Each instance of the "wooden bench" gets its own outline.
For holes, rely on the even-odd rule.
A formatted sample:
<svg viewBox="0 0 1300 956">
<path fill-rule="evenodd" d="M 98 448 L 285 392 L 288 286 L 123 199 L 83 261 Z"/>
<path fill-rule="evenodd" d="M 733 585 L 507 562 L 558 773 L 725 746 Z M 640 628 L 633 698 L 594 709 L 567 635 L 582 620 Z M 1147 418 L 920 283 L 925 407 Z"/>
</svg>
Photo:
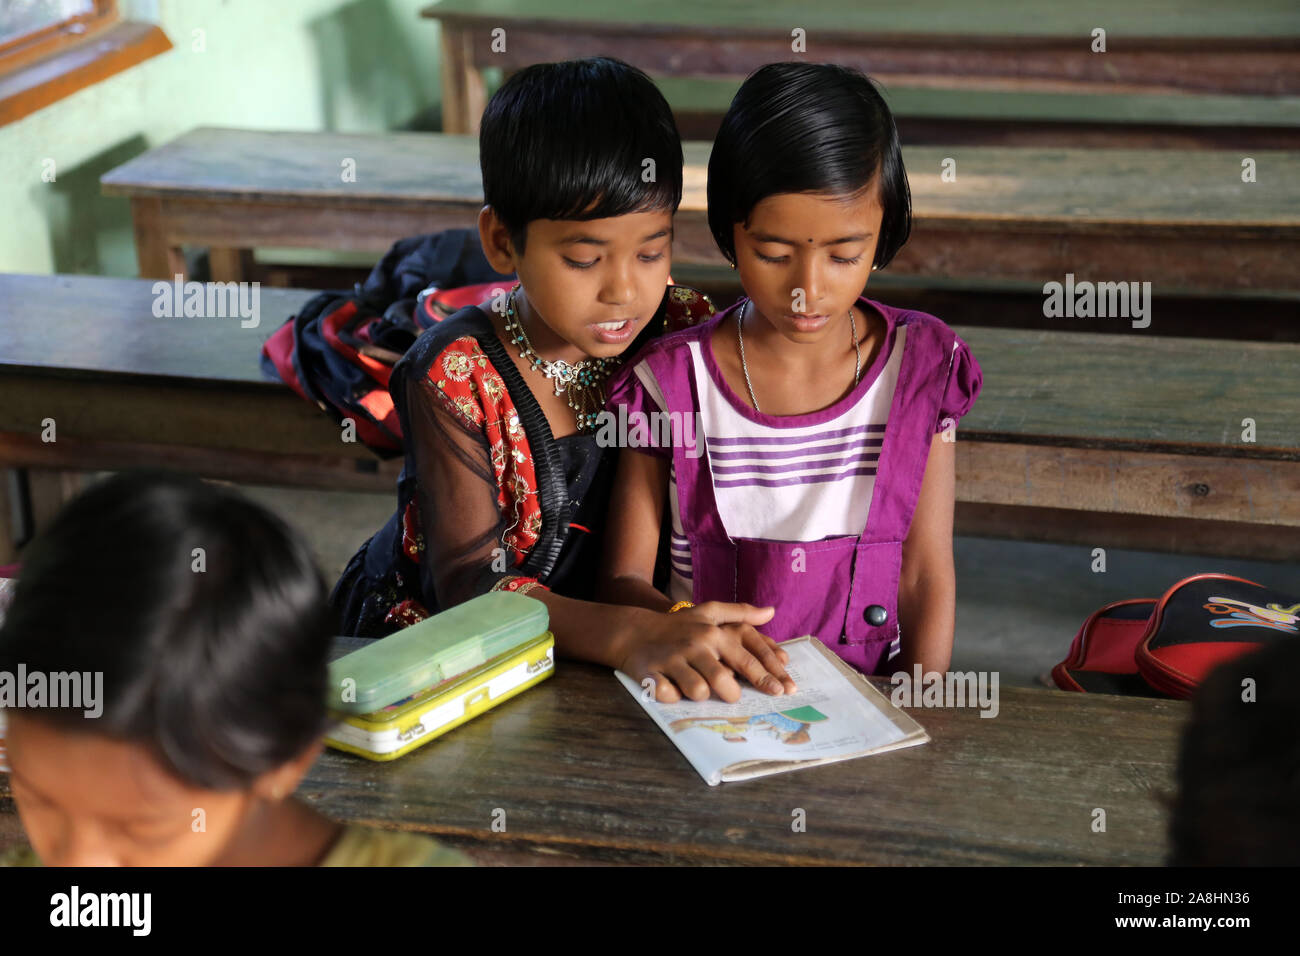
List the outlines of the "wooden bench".
<svg viewBox="0 0 1300 956">
<path fill-rule="evenodd" d="M 911 145 L 993 145 L 1050 148 L 1107 148 L 1240 149 L 1247 156 L 1260 149 L 1300 149 L 1300 97 L 1251 97 L 1247 96 L 990 92 L 964 89 L 957 91 L 891 86 L 881 90 L 894 115 L 901 142 Z M 731 97 L 698 88 L 724 81 L 682 81 L 683 91 L 673 89 L 674 81 L 659 81 L 677 112 L 684 137 L 712 140 Z"/>
<path fill-rule="evenodd" d="M 232 481 L 333 489 L 393 490 L 401 460 L 382 462 L 363 445 L 343 443 L 339 428 L 320 411 L 281 383 L 262 378 L 257 359 L 263 341 L 314 293 L 304 290 L 260 289 L 260 324 L 243 329 L 239 318 L 157 318 L 152 314 L 153 282 L 93 277 L 0 275 L 0 444 L 0 467 L 50 471 L 113 470 L 140 465 L 166 467 Z M 67 483 L 60 489 L 43 488 L 49 514 L 77 489 Z M 9 523 L 7 484 L 0 484 L 1 532 Z M 0 563 L 11 554 L 15 528 L 0 537 Z M 42 441 L 43 421 L 55 421 L 55 442 Z"/>
<path fill-rule="evenodd" d="M 113 469 L 140 462 L 174 467 L 228 480 L 323 488 L 370 490 L 392 487 L 401 461 L 382 462 L 362 444 L 343 442 L 339 429 L 325 414 L 281 383 L 264 378 L 257 363 L 262 343 L 315 292 L 261 288 L 259 326 L 245 329 L 238 317 L 158 318 L 152 314 L 152 281 L 95 277 L 0 275 L 0 315 L 26 317 L 6 320 L 0 330 L 0 459 L 11 465 L 58 468 Z M 57 441 L 41 441 L 42 419 L 55 420 Z"/>
<path fill-rule="evenodd" d="M 1129 328 L 1127 320 L 1111 320 L 1124 330 L 1110 333 L 1072 333 L 959 326 L 955 329 L 970 345 L 984 372 L 984 392 L 958 430 L 958 501 L 1103 513 L 1244 522 L 1252 526 L 1300 526 L 1300 390 L 1291 385 L 1300 362 L 1300 345 L 1184 338 L 1155 338 Z M 1243 440 L 1248 418 L 1253 422 L 1254 441 Z M 1290 556 L 1300 554 L 1293 540 Z"/>
<path fill-rule="evenodd" d="M 486 100 L 485 68 L 513 71 L 531 64 L 599 54 L 619 57 L 655 75 L 741 78 L 770 61 L 801 59 L 855 66 L 889 85 L 1020 91 L 1231 93 L 1276 96 L 1300 94 L 1300 12 L 1292 5 L 1259 2 L 1230 7 L 1208 0 L 1179 3 L 1177 16 L 1165 7 L 1110 0 L 1081 5 L 1026 5 L 1018 0 L 994 0 L 978 4 L 949 0 L 916 5 L 865 4 L 858 0 L 821 0 L 813 5 L 759 1 L 708 5 L 681 0 L 650 3 L 592 3 L 587 0 L 440 0 L 420 12 L 440 22 L 444 130 L 451 132 L 474 132 Z M 1107 30 L 1106 53 L 1092 52 L 1093 29 Z M 805 31 L 806 53 L 792 48 L 794 29 Z"/>
<path fill-rule="evenodd" d="M 1240 151 L 1106 150 L 962 146 L 905 148 L 915 214 L 912 238 L 888 269 L 888 275 L 1038 287 L 1071 274 L 1094 281 L 1150 281 L 1157 292 L 1296 291 L 1300 281 L 1292 259 L 1300 234 L 1300 154 L 1284 151 L 1256 151 L 1258 183 L 1243 183 Z M 182 245 L 210 246 L 214 280 L 248 279 L 254 247 L 273 246 L 383 253 L 397 238 L 454 226 L 473 226 L 483 199 L 474 138 L 416 133 L 369 135 L 253 131 L 204 127 L 131 160 L 102 177 L 104 192 L 131 200 L 141 276 L 161 279 L 185 273 Z M 686 145 L 685 194 L 676 220 L 675 263 L 722 264 L 707 225 L 705 185 L 709 144 Z M 956 181 L 941 181 L 945 159 L 956 160 Z M 355 163 L 355 182 L 343 181 L 344 163 Z"/>
<path fill-rule="evenodd" d="M 1158 796 L 1172 789 L 1177 740 L 1189 710 L 1186 702 L 1000 687 L 998 716 L 989 720 L 970 708 L 908 709 L 933 739 L 921 747 L 733 784 L 708 787 L 607 668 L 562 659 L 548 681 L 394 762 L 378 763 L 330 750 L 317 760 L 297 794 L 325 815 L 345 822 L 429 833 L 485 864 L 964 865 L 1162 865 L 1167 855 L 1166 820 Z M 15 812 L 6 774 L 0 774 L 0 815 Z M 1092 832 L 1095 807 L 1106 810 L 1106 833 Z M 794 810 L 805 811 L 806 832 L 793 830 Z M 336 656 L 361 642 L 337 638 Z M 504 831 L 492 829 L 504 810 Z"/>
<path fill-rule="evenodd" d="M 1154 338 L 1120 324 L 1115 333 L 1095 334 L 958 327 L 984 369 L 984 392 L 957 432 L 957 497 L 962 504 L 1242 522 L 1257 529 L 1300 526 L 1300 391 L 1289 386 L 1300 363 L 1300 344 Z M 160 465 L 234 481 L 343 490 L 393 491 L 401 459 L 382 462 L 361 444 L 346 444 L 331 419 L 283 385 L 263 378 L 257 361 L 262 342 L 313 293 L 306 290 L 261 289 L 260 326 L 245 329 L 238 318 L 154 318 L 151 281 L 89 277 L 0 275 L 0 409 L 0 464 L 12 468 L 111 470 L 135 464 Z M 55 419 L 57 442 L 41 441 L 42 421 Z M 1255 420 L 1256 442 L 1241 441 L 1244 418 Z"/>
</svg>

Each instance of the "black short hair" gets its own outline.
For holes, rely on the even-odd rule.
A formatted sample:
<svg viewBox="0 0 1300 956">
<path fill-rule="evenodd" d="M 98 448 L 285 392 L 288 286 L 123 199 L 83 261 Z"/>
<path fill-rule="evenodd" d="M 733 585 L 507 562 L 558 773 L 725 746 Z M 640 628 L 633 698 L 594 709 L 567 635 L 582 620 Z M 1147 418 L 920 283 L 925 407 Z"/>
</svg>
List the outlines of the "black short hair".
<svg viewBox="0 0 1300 956">
<path fill-rule="evenodd" d="M 758 202 L 774 194 L 811 192 L 846 196 L 855 194 L 877 180 L 883 215 L 873 263 L 883 269 L 907 240 L 911 226 L 911 197 L 893 116 L 871 79 L 859 71 L 837 65 L 782 62 L 762 66 L 742 84 L 723 119 L 710 156 L 707 181 L 708 219 L 715 241 L 728 262 L 736 263 L 733 224 L 745 222 Z"/>
<path fill-rule="evenodd" d="M 1286 636 L 1271 642 L 1266 647 L 1215 668 L 1194 695 L 1191 718 L 1183 733 L 1176 770 L 1177 786 L 1170 813 L 1170 866 L 1300 865 L 1300 637 Z M 1254 679 L 1254 701 L 1243 700 L 1243 680 Z"/>
<path fill-rule="evenodd" d="M 484 198 L 509 230 L 516 249 L 524 251 L 528 223 L 537 219 L 590 220 L 655 209 L 676 211 L 682 197 L 682 144 L 670 107 L 654 83 L 641 71 L 615 58 L 592 58 L 532 65 L 512 75 L 491 98 L 482 117 L 479 140 Z M 647 175 L 646 160 L 653 160 L 653 176 Z"/>
<path fill-rule="evenodd" d="M 193 478 L 152 471 L 124 472 L 95 484 L 69 503 L 25 550 L 11 605 L 0 630 L 0 669 L 14 673 L 21 662 L 29 672 L 103 672 L 102 715 L 89 719 L 82 709 L 32 709 L 32 718 L 151 746 L 162 763 L 191 784 L 211 789 L 236 789 L 299 755 L 327 729 L 327 663 L 332 634 L 324 582 L 307 548 L 281 519 L 230 489 Z"/>
</svg>

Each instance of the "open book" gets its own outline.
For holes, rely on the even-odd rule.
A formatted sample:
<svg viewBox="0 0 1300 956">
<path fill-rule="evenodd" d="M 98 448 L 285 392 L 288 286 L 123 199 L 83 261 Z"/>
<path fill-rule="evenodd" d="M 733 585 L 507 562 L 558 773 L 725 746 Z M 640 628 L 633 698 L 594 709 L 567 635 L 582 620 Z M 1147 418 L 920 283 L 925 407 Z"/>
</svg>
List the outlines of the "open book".
<svg viewBox="0 0 1300 956">
<path fill-rule="evenodd" d="M 642 687 L 620 671 L 615 674 L 709 785 L 753 778 L 923 744 L 930 740 L 923 728 L 814 637 L 805 636 L 780 644 L 790 657 L 787 670 L 799 690 L 795 694 L 772 697 L 742 682 L 742 697 L 732 705 L 714 698 L 701 702 L 688 700 L 667 704 L 654 701 L 652 689 Z"/>
</svg>

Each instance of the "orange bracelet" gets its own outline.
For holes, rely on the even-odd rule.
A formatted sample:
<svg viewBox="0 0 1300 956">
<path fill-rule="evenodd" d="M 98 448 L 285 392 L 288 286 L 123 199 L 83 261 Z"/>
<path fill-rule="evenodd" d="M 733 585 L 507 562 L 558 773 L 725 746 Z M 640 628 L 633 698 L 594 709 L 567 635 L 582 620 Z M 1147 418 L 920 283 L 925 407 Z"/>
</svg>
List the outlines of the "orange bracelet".
<svg viewBox="0 0 1300 956">
<path fill-rule="evenodd" d="M 534 589 L 539 588 L 549 591 L 549 587 L 539 581 L 535 577 L 512 576 L 499 579 L 489 590 L 494 591 L 500 590 L 513 592 L 523 595 Z"/>
<path fill-rule="evenodd" d="M 670 608 L 666 613 L 672 613 L 686 608 L 695 607 L 692 601 L 679 601 Z"/>
</svg>

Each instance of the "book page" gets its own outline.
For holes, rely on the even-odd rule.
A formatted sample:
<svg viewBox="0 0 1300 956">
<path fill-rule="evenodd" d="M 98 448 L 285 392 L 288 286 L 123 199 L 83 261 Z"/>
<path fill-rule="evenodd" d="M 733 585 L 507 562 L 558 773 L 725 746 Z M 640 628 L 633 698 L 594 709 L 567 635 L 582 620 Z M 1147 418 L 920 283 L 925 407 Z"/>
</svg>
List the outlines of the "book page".
<svg viewBox="0 0 1300 956">
<path fill-rule="evenodd" d="M 884 712 L 832 664 L 814 638 L 783 643 L 791 658 L 786 668 L 798 687 L 797 694 L 772 697 L 743 682 L 741 700 L 731 705 L 715 698 L 702 702 L 686 700 L 669 704 L 643 700 L 643 689 L 622 674 L 618 676 L 708 783 L 717 784 L 728 768 L 754 761 L 782 763 L 841 759 L 890 747 L 923 733 L 915 723 Z M 883 706 L 895 709 L 882 697 Z"/>
</svg>

